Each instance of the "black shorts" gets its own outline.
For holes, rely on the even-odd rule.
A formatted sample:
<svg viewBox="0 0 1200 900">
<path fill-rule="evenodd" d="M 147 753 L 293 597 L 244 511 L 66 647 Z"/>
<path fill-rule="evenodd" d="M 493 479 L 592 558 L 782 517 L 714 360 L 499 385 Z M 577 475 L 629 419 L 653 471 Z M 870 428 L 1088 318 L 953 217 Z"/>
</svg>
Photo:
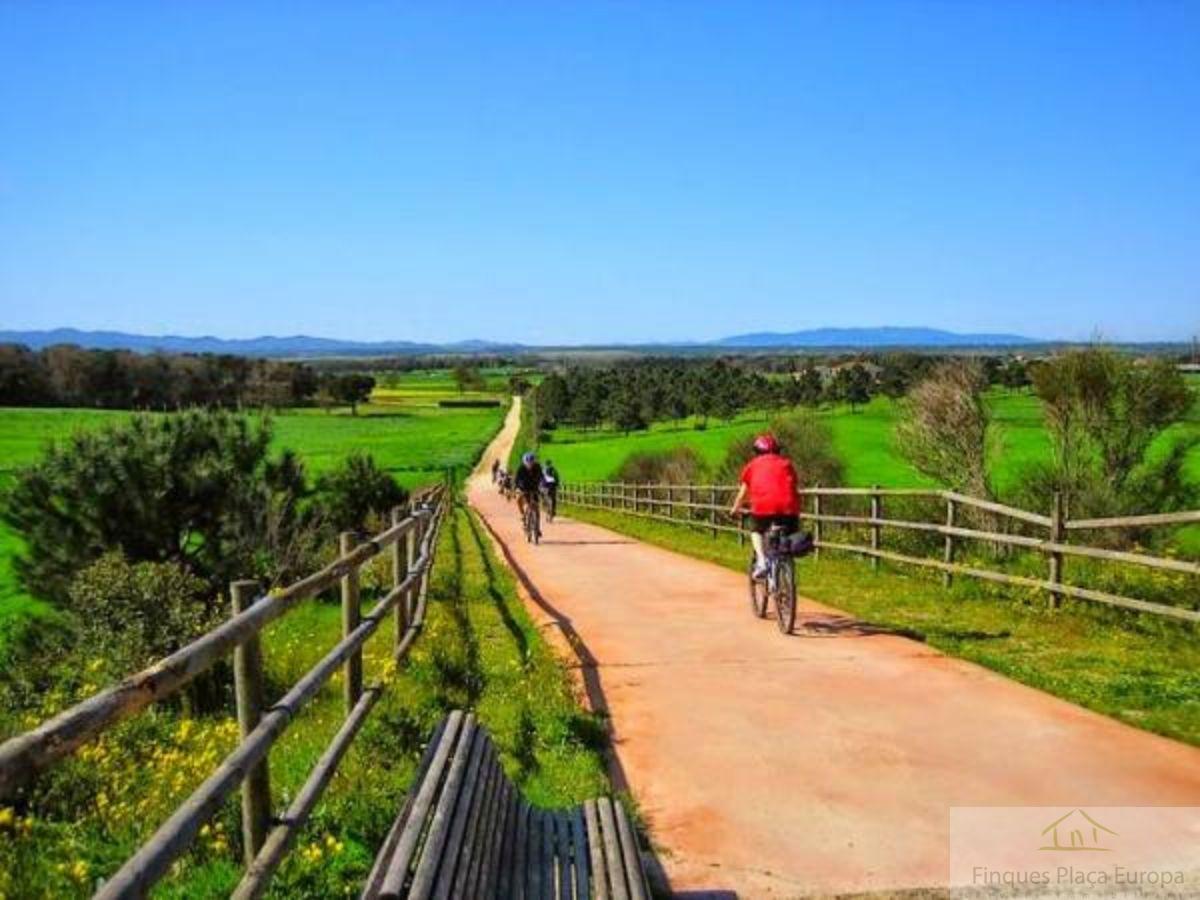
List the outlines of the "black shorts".
<svg viewBox="0 0 1200 900">
<path fill-rule="evenodd" d="M 782 526 L 786 534 L 791 534 L 799 531 L 799 515 L 771 515 L 761 516 L 751 514 L 750 519 L 750 530 L 755 533 L 764 534 L 773 526 L 777 525 Z"/>
</svg>

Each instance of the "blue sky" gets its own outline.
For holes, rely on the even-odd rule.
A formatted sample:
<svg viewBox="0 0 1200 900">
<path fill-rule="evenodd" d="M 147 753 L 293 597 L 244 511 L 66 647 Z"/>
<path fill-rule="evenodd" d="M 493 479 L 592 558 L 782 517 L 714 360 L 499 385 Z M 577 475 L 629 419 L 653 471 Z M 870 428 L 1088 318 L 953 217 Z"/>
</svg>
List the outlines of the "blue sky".
<svg viewBox="0 0 1200 900">
<path fill-rule="evenodd" d="M 475 337 L 534 342 L 701 339 L 748 331 L 891 324 L 1016 332 L 1038 337 L 1183 338 L 1200 330 L 1200 2 L 1168 2 L 704 3 L 8 3 L 0 5 L 0 328 L 82 327 L 228 336 L 305 333 L 344 338 L 446 340 Z"/>
</svg>

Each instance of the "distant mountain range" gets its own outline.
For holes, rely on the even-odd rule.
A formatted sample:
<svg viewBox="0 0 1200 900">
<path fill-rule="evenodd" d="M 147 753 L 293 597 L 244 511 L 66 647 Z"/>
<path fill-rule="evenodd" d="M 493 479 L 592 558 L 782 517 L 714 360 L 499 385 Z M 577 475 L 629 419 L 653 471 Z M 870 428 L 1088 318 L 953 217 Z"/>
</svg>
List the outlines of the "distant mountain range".
<svg viewBox="0 0 1200 900">
<path fill-rule="evenodd" d="M 226 339 L 214 337 L 151 336 L 112 331 L 90 331 L 64 328 L 38 331 L 0 331 L 0 343 L 19 343 L 37 350 L 57 344 L 72 344 L 91 349 L 122 349 L 140 352 L 217 353 L 262 357 L 371 356 L 447 353 L 516 353 L 546 349 L 519 344 L 472 340 L 441 344 L 401 341 L 362 342 L 299 335 L 281 337 L 267 336 L 245 339 Z M 708 342 L 680 342 L 676 344 L 624 345 L 664 351 L 674 347 L 691 349 L 880 348 L 949 348 L 1025 346 L 1042 342 L 1013 334 L 964 334 L 922 327 L 880 327 L 876 328 L 823 328 L 786 333 L 766 332 L 739 335 Z"/>
<path fill-rule="evenodd" d="M 211 336 L 191 337 L 173 335 L 153 336 L 111 331 L 86 331 L 67 328 L 39 331 L 0 331 L 0 343 L 16 343 L 39 349 L 58 344 L 72 344 L 91 349 L 122 349 L 140 352 L 199 353 L 229 354 L 258 357 L 373 356 L 450 352 L 475 353 L 519 350 L 520 346 L 475 340 L 438 344 L 403 341 L 360 342 L 308 336 L 264 336 L 246 339 L 224 339 Z"/>
<path fill-rule="evenodd" d="M 923 327 L 875 327 L 871 328 L 822 328 L 786 333 L 767 332 L 738 335 L 719 340 L 714 343 L 722 347 L 755 348 L 781 347 L 814 348 L 953 347 L 957 348 L 972 347 L 1023 346 L 1042 342 L 1026 337 L 1008 334 L 974 333 L 958 333 Z"/>
</svg>

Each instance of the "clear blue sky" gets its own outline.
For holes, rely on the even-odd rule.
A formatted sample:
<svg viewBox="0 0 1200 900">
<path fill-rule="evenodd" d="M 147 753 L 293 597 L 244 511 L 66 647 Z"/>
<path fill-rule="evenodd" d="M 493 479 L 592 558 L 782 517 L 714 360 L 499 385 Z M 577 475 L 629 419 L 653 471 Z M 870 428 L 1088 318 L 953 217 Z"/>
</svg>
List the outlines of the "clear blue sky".
<svg viewBox="0 0 1200 900">
<path fill-rule="evenodd" d="M 702 339 L 748 331 L 907 323 L 1066 338 L 1179 339 L 1200 330 L 1200 2 L 836 2 L 267 3 L 225 3 L 8 2 L 0 5 L 0 328 L 83 327 L 228 336 L 305 333 L 357 339 L 512 339 L 531 342 Z"/>
</svg>

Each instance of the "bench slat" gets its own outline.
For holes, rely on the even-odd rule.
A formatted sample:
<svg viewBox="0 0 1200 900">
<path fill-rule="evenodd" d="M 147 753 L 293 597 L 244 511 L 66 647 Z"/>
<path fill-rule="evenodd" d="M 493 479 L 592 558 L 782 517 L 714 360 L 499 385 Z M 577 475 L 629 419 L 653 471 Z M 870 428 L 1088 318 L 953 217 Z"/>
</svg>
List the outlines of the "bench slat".
<svg viewBox="0 0 1200 900">
<path fill-rule="evenodd" d="M 618 802 L 614 803 L 624 863 L 623 867 L 627 879 L 631 897 L 635 900 L 647 900 L 647 888 L 640 863 L 640 855 L 635 834 L 624 806 Z"/>
<path fill-rule="evenodd" d="M 364 888 L 363 897 L 368 900 L 378 897 L 390 861 L 397 848 L 404 827 L 412 813 L 419 789 L 430 771 L 433 761 L 450 721 L 448 715 L 439 722 L 430 741 L 425 748 L 417 768 L 412 787 L 406 794 L 400 812 L 392 826 L 381 850 L 374 863 Z"/>
<path fill-rule="evenodd" d="M 408 872 L 424 830 L 426 818 L 436 799 L 446 765 L 464 723 L 464 715 L 457 710 L 449 714 L 444 732 L 436 745 L 436 750 L 429 770 L 421 781 L 407 821 L 383 880 L 380 896 L 392 898 L 401 896 L 407 877 Z"/>
<path fill-rule="evenodd" d="M 543 823 L 541 868 L 542 874 L 542 895 L 545 900 L 556 900 L 555 830 L 555 819 L 552 813 L 542 809 L 541 814 Z"/>
<path fill-rule="evenodd" d="M 499 782 L 498 761 L 494 751 L 489 743 L 486 759 L 486 778 L 477 811 L 473 832 L 470 836 L 470 844 L 464 845 L 463 854 L 469 857 L 464 860 L 460 870 L 465 870 L 465 877 L 456 879 L 456 896 L 478 897 L 483 864 L 490 851 L 490 844 L 495 836 L 492 822 Z"/>
<path fill-rule="evenodd" d="M 516 897 L 513 874 L 517 869 L 515 850 L 518 820 L 521 812 L 520 803 L 515 791 L 509 785 L 509 797 L 503 834 L 503 844 L 498 875 L 497 894 L 500 898 Z"/>
<path fill-rule="evenodd" d="M 620 849 L 620 840 L 610 798 L 602 797 L 597 800 L 597 807 L 599 816 L 604 849 L 605 865 L 613 900 L 629 900 L 629 893 L 626 882 L 622 857 Z"/>
<path fill-rule="evenodd" d="M 518 826 L 515 843 L 516 851 L 512 876 L 514 884 L 514 890 L 513 895 L 516 900 L 530 900 L 528 870 L 528 835 L 532 810 L 528 804 L 522 800 L 518 817 Z"/>
<path fill-rule="evenodd" d="M 544 900 L 544 892 L 542 874 L 542 835 L 544 822 L 540 810 L 536 808 L 531 808 L 530 815 L 528 865 L 528 894 L 529 900 Z"/>
<path fill-rule="evenodd" d="M 483 879 L 480 885 L 481 896 L 485 898 L 495 898 L 499 892 L 504 898 L 510 895 L 502 893 L 501 881 L 504 871 L 504 855 L 510 842 L 509 835 L 513 828 L 513 788 L 500 766 L 500 787 L 494 824 L 495 836 L 490 849 L 488 858 L 484 865 Z"/>
<path fill-rule="evenodd" d="M 562 900 L 574 900 L 574 895 L 572 873 L 571 827 L 568 812 L 559 810 L 554 814 L 556 822 L 556 852 L 558 868 L 558 897 Z"/>
<path fill-rule="evenodd" d="M 454 752 L 444 786 L 434 809 L 427 838 L 416 867 L 408 896 L 412 900 L 429 900 L 436 875 L 442 861 L 444 849 L 449 836 L 453 811 L 458 801 L 477 732 L 476 722 L 472 714 L 465 719 L 460 738 Z"/>
<path fill-rule="evenodd" d="M 599 900 L 609 900 L 610 896 L 604 859 L 603 836 L 600 828 L 597 804 L 596 800 L 587 800 L 584 805 L 584 813 L 588 838 L 588 848 L 594 896 Z"/>
<path fill-rule="evenodd" d="M 464 842 L 477 821 L 476 812 L 481 792 L 484 767 L 484 758 L 487 741 L 478 739 L 473 742 L 461 784 L 458 789 L 458 796 L 452 799 L 453 818 L 440 863 L 436 868 L 436 882 L 433 894 L 435 900 L 448 900 L 462 868 L 459 863 Z M 449 792 L 450 786 L 449 781 L 444 791 Z"/>
<path fill-rule="evenodd" d="M 590 895 L 589 859 L 585 835 L 584 814 L 582 808 L 576 807 L 571 812 L 571 822 L 574 864 L 575 886 L 575 895 L 578 900 L 587 900 Z"/>
</svg>

